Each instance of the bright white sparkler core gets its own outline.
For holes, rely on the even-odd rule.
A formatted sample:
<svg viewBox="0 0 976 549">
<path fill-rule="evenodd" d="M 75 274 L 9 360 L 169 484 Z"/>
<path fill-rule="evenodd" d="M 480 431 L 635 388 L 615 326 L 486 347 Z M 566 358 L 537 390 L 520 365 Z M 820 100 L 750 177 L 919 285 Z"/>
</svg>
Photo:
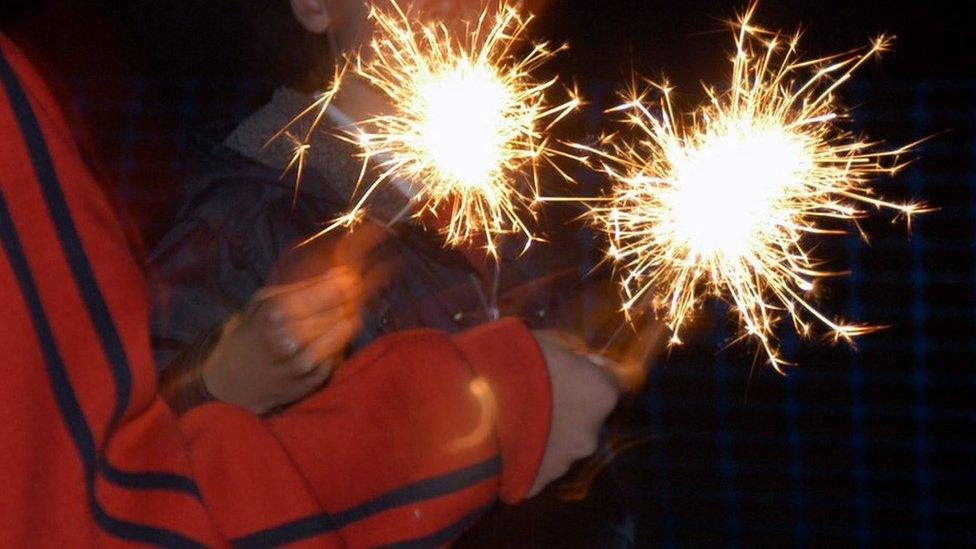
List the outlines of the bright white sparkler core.
<svg viewBox="0 0 976 549">
<path fill-rule="evenodd" d="M 733 120 L 699 137 L 699 146 L 672 151 L 673 177 L 661 201 L 671 209 L 662 226 L 665 233 L 670 233 L 676 243 L 686 247 L 693 262 L 701 259 L 736 260 L 746 257 L 758 247 L 766 246 L 772 236 L 785 228 L 795 214 L 791 201 L 802 188 L 813 164 L 799 135 L 784 130 L 780 124 L 763 125 L 748 119 Z"/>
<path fill-rule="evenodd" d="M 423 149 L 443 176 L 453 179 L 459 186 L 487 189 L 503 162 L 505 146 L 510 136 L 505 127 L 511 124 L 504 118 L 513 102 L 510 92 L 490 68 L 479 64 L 467 65 L 462 64 L 434 76 L 418 91 L 417 100 L 422 122 L 419 134 Z"/>
</svg>

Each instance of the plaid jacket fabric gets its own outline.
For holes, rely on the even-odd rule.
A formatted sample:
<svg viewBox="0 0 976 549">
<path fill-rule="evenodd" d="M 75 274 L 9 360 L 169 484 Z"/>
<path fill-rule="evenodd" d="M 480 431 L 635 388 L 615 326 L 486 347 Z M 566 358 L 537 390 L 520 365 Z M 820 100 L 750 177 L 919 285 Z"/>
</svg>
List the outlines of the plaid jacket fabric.
<svg viewBox="0 0 976 549">
<path fill-rule="evenodd" d="M 147 264 L 154 304 L 153 334 L 158 366 L 162 368 L 245 305 L 252 294 L 266 284 L 322 274 L 327 270 L 334 237 L 327 236 L 297 247 L 324 223 L 343 214 L 349 200 L 333 195 L 327 184 L 308 171 L 296 198 L 293 180 L 272 169 L 243 157 L 202 135 L 194 140 L 180 177 L 186 189 L 185 199 L 169 231 L 154 249 Z M 464 252 L 444 248 L 436 231 L 405 222 L 374 256 L 396 264 L 396 274 L 379 296 L 369 302 L 364 312 L 363 329 L 353 347 L 354 351 L 383 334 L 419 327 L 456 332 L 488 321 L 492 287 L 485 266 L 470 261 Z M 520 317 L 532 327 L 551 326 L 554 309 L 558 309 L 557 293 L 576 275 L 571 255 L 562 254 L 562 269 L 554 253 L 542 246 L 532 247 L 527 255 L 520 255 L 522 243 L 509 242 L 503 251 L 500 285 L 502 315 Z"/>
</svg>

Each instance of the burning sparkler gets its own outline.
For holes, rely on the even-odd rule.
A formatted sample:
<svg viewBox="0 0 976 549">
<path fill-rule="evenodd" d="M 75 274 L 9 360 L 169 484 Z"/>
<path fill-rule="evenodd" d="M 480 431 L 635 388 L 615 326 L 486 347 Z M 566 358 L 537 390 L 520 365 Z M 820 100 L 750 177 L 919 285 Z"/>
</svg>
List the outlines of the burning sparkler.
<svg viewBox="0 0 976 549">
<path fill-rule="evenodd" d="M 810 253 L 809 235 L 844 233 L 837 223 L 865 217 L 869 208 L 888 208 L 907 218 L 925 209 L 917 204 L 898 204 L 876 197 L 869 184 L 873 175 L 896 172 L 902 166 L 897 159 L 913 145 L 875 153 L 874 144 L 857 138 L 837 124 L 846 117 L 833 92 L 864 62 L 886 50 L 892 40 L 879 36 L 869 47 L 819 59 L 801 60 L 797 52 L 799 34 L 788 37 L 752 25 L 753 4 L 733 27 L 737 34 L 730 86 L 722 91 L 706 88 L 709 101 L 687 118 L 675 117 L 668 84 L 652 86 L 662 95 L 655 106 L 648 99 L 648 91 L 631 90 L 616 111 L 625 113 L 625 122 L 641 135 L 635 143 L 617 135 L 604 137 L 600 148 L 580 147 L 603 158 L 602 166 L 615 185 L 610 195 L 591 206 L 590 217 L 610 237 L 609 258 L 617 265 L 624 299 L 623 309 L 629 315 L 650 306 L 671 329 L 676 344 L 682 328 L 709 295 L 727 300 L 739 316 L 743 337 L 755 337 L 777 371 L 784 362 L 778 353 L 774 332 L 782 314 L 788 315 L 801 335 L 810 334 L 810 315 L 828 328 L 836 338 L 848 340 L 873 328 L 834 321 L 815 308 L 810 297 L 817 279 L 828 275 Z"/>
<path fill-rule="evenodd" d="M 369 16 L 377 27 L 366 56 L 359 56 L 350 63 L 350 73 L 369 84 L 390 102 L 391 112 L 352 122 L 344 138 L 361 147 L 364 164 L 358 195 L 351 210 L 322 232 L 359 221 L 375 189 L 392 182 L 411 187 L 417 216 L 427 211 L 443 218 L 442 229 L 447 245 L 462 245 L 482 236 L 489 254 L 497 255 L 497 237 L 510 233 L 526 236 L 526 247 L 535 237 L 529 225 L 536 212 L 540 190 L 538 168 L 561 154 L 551 147 L 547 134 L 553 125 L 581 104 L 574 91 L 562 104 L 550 105 L 548 96 L 557 79 L 539 80 L 532 74 L 562 48 L 550 48 L 546 43 L 532 44 L 525 56 L 516 55 L 516 49 L 528 42 L 523 34 L 532 17 L 522 17 L 513 6 L 503 2 L 496 11 L 485 10 L 462 34 L 454 34 L 443 22 L 420 23 L 392 0 L 389 11 L 372 6 Z M 334 91 L 304 112 L 326 111 Z M 301 140 L 296 142 L 295 164 L 299 166 L 308 149 Z"/>
</svg>

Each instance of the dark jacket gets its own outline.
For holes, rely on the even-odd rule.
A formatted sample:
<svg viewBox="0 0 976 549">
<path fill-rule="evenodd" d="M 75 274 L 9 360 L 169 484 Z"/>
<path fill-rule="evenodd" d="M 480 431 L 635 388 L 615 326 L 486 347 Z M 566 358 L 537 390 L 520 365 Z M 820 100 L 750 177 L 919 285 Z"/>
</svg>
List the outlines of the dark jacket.
<svg viewBox="0 0 976 549">
<path fill-rule="evenodd" d="M 296 267 L 309 277 L 309 257 L 313 266 L 329 242 L 328 236 L 299 249 L 295 245 L 344 212 L 349 200 L 332 194 L 328 184 L 307 171 L 296 200 L 293 179 L 228 149 L 215 140 L 201 137 L 189 158 L 185 175 L 186 197 L 170 231 L 151 254 L 148 263 L 153 299 L 153 336 L 158 367 L 163 368 L 219 327 L 230 315 L 241 308 L 258 288 L 278 280 L 296 277 Z M 453 333 L 486 322 L 492 283 L 460 251 L 445 249 L 438 233 L 404 221 L 382 251 L 384 258 L 396 260 L 399 272 L 381 294 L 371 301 L 364 312 L 363 327 L 353 346 L 356 350 L 382 334 L 417 327 L 433 328 Z M 523 256 L 521 243 L 512 242 L 502 250 L 500 287 L 502 316 L 520 316 L 532 327 L 546 326 L 554 303 L 554 284 L 560 272 L 576 274 L 571 268 L 558 269 L 545 246 L 535 245 Z M 569 265 L 571 254 L 562 254 Z"/>
</svg>

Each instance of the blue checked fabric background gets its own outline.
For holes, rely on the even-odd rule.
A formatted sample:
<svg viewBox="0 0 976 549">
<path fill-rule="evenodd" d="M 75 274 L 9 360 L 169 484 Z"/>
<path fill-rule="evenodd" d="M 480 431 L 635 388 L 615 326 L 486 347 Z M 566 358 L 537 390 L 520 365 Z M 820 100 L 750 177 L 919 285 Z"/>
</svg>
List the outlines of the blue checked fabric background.
<svg viewBox="0 0 976 549">
<path fill-rule="evenodd" d="M 825 285 L 819 299 L 825 310 L 855 320 L 889 327 L 857 341 L 857 351 L 821 341 L 799 341 L 789 330 L 782 333 L 783 351 L 798 364 L 785 377 L 754 363 L 750 347 L 740 345 L 724 350 L 734 328 L 718 304 L 687 335 L 688 344 L 660 357 L 651 368 L 646 390 L 636 401 L 627 424 L 647 442 L 619 456 L 613 469 L 632 512 L 639 546 L 736 545 L 976 545 L 976 194 L 976 81 L 853 81 L 847 103 L 858 105 L 857 122 L 861 131 L 895 144 L 934 134 L 913 156 L 917 160 L 896 179 L 879 184 L 886 196 L 898 199 L 917 197 L 941 209 L 915 219 L 911 232 L 885 212 L 863 224 L 871 243 L 856 236 L 827 239 L 818 251 L 834 268 L 852 272 Z M 174 175 L 190 135 L 198 128 L 217 120 L 239 119 L 268 97 L 269 82 L 152 81 L 91 79 L 71 82 L 81 116 L 113 121 L 95 139 L 104 162 L 99 167 L 127 212 L 126 221 L 147 247 L 164 232 L 179 194 Z M 578 234 L 582 270 L 599 261 L 597 236 L 585 230 Z M 593 105 L 584 116 L 594 125 L 610 85 L 588 85 Z M 594 193 L 601 182 L 587 179 L 582 187 Z"/>
</svg>

